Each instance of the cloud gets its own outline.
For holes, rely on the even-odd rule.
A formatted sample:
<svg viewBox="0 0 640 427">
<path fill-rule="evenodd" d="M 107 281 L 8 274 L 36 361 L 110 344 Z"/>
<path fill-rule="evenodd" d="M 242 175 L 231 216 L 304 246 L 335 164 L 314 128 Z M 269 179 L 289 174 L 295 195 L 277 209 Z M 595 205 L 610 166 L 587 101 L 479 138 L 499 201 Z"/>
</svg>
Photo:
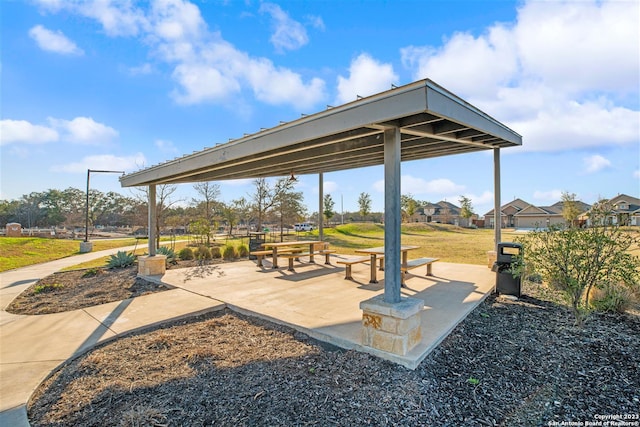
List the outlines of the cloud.
<svg viewBox="0 0 640 427">
<path fill-rule="evenodd" d="M 632 175 L 635 178 L 640 179 L 640 170 L 635 170 Z"/>
<path fill-rule="evenodd" d="M 35 40 L 38 45 L 41 49 L 46 51 L 68 55 L 82 55 L 84 52 L 74 42 L 70 40 L 60 31 L 55 32 L 47 29 L 40 25 L 38 25 L 31 28 L 29 32 L 30 37 Z"/>
<path fill-rule="evenodd" d="M 593 155 L 585 158 L 583 160 L 585 167 L 585 173 L 594 173 L 602 170 L 607 168 L 611 166 L 611 162 L 607 159 L 600 155 Z"/>
<path fill-rule="evenodd" d="M 52 127 L 62 131 L 62 139 L 78 144 L 93 145 L 100 145 L 110 143 L 120 135 L 115 129 L 101 123 L 95 121 L 90 117 L 77 117 L 72 120 L 67 120 L 52 118 L 48 119 Z"/>
<path fill-rule="evenodd" d="M 89 169 L 108 170 L 120 170 L 125 172 L 138 169 L 142 165 L 147 162 L 143 153 L 138 153 L 133 155 L 121 157 L 108 154 L 96 155 L 84 157 L 81 161 L 60 165 L 53 165 L 50 170 L 54 172 L 59 172 L 76 173 L 85 172 Z"/>
<path fill-rule="evenodd" d="M 158 140 L 154 141 L 154 144 L 159 151 L 170 154 L 178 153 L 179 151 L 172 141 L 158 139 Z"/>
<path fill-rule="evenodd" d="M 138 37 L 141 44 L 150 49 L 153 56 L 173 67 L 171 75 L 176 85 L 169 95 L 178 103 L 185 105 L 208 103 L 228 103 L 231 96 L 240 97 L 247 88 L 257 100 L 272 105 L 291 105 L 301 110 L 311 108 L 325 98 L 325 83 L 322 79 L 313 77 L 308 79 L 290 69 L 276 66 L 267 58 L 250 56 L 223 39 L 220 33 L 209 30 L 197 6 L 188 1 L 178 0 L 161 0 L 154 2 L 146 9 L 141 6 L 149 3 L 119 2 L 61 2 L 40 0 L 40 6 L 54 13 L 64 10 L 99 21 L 108 37 Z M 266 3 L 261 6 L 274 17 L 279 29 L 274 35 L 275 43 L 283 48 L 292 48 L 306 43 L 306 33 L 299 23 L 289 18 L 277 5 Z M 141 68 L 140 72 L 146 72 L 148 68 Z M 243 103 L 237 97 L 234 102 Z"/>
<path fill-rule="evenodd" d="M 324 31 L 326 28 L 323 20 L 321 17 L 312 15 L 308 15 L 305 17 L 308 24 L 309 25 L 319 30 Z"/>
<path fill-rule="evenodd" d="M 147 75 L 152 73 L 153 69 L 152 65 L 149 63 L 145 63 L 141 65 L 134 67 L 129 67 L 128 69 L 128 73 L 133 76 L 143 75 Z"/>
<path fill-rule="evenodd" d="M 36 125 L 24 120 L 16 120 L 6 119 L 0 121 L 0 145 L 7 145 L 13 143 L 38 144 L 58 141 L 59 135 L 55 129 L 40 125 Z"/>
<path fill-rule="evenodd" d="M 445 178 L 436 179 L 429 181 L 409 175 L 402 175 L 401 180 L 401 190 L 403 194 L 411 194 L 415 196 L 424 195 L 433 195 L 437 196 L 453 194 L 460 194 L 465 188 L 465 186 L 457 184 L 450 180 Z M 373 188 L 379 192 L 384 193 L 385 189 L 384 180 L 379 180 L 374 183 Z"/>
<path fill-rule="evenodd" d="M 339 188 L 338 184 L 336 182 L 332 181 L 323 181 L 323 192 L 326 196 L 326 194 L 330 194 L 338 190 Z M 314 195 L 318 195 L 319 193 L 319 188 L 316 184 L 316 186 L 314 186 L 312 191 Z"/>
<path fill-rule="evenodd" d="M 377 61 L 367 54 L 363 53 L 353 60 L 350 65 L 348 77 L 338 76 L 337 81 L 337 87 L 338 93 L 336 101 L 339 104 L 355 101 L 357 96 L 368 96 L 391 88 L 391 84 L 398 81 L 398 76 L 394 73 L 392 64 L 384 64 Z"/>
<path fill-rule="evenodd" d="M 274 28 L 274 32 L 269 39 L 279 53 L 285 50 L 295 50 L 307 44 L 309 40 L 307 34 L 306 30 L 302 24 L 292 19 L 279 5 L 271 3 L 261 3 L 260 12 L 269 14 L 272 19 L 272 24 Z"/>
<path fill-rule="evenodd" d="M 561 200 L 562 196 L 562 190 L 554 189 L 553 190 L 545 191 L 536 190 L 533 195 L 533 198 L 536 200 L 548 202 L 555 202 Z"/>
<path fill-rule="evenodd" d="M 524 136 L 523 151 L 554 151 L 637 143 L 640 136 L 640 113 L 637 109 L 640 74 L 640 46 L 637 17 L 640 12 L 640 2 L 592 1 L 525 2 L 518 10 L 517 21 L 510 25 L 496 23 L 477 36 L 469 33 L 455 33 L 438 48 L 430 46 L 408 46 L 401 50 L 403 64 L 414 73 L 415 78 L 431 78 L 502 121 Z"/>
</svg>

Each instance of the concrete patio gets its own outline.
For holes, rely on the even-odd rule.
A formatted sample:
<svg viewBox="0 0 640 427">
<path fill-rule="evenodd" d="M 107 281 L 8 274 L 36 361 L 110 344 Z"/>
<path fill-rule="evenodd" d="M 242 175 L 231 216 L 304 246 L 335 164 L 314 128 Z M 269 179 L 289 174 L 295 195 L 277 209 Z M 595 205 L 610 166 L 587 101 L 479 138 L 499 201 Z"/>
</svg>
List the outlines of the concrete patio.
<svg viewBox="0 0 640 427">
<path fill-rule="evenodd" d="M 198 268 L 167 270 L 163 276 L 153 278 L 170 285 L 223 302 L 230 308 L 236 311 L 256 316 L 295 328 L 314 338 L 345 348 L 367 352 L 413 369 L 424 359 L 431 350 L 493 290 L 496 276 L 485 266 L 436 262 L 433 266 L 433 276 L 424 276 L 426 269 L 420 268 L 407 275 L 407 287 L 402 289 L 402 296 L 424 299 L 425 306 L 421 314 L 422 338 L 420 344 L 404 356 L 383 352 L 362 345 L 362 311 L 359 306 L 360 302 L 382 293 L 384 289 L 384 272 L 378 272 L 379 284 L 369 284 L 369 264 L 358 264 L 353 267 L 353 281 L 344 279 L 344 268 L 334 265 L 338 257 L 332 257 L 332 265 L 307 263 L 305 258 L 295 264 L 295 272 L 288 271 L 284 268 L 272 269 L 269 260 L 261 269 L 251 260 Z"/>
</svg>

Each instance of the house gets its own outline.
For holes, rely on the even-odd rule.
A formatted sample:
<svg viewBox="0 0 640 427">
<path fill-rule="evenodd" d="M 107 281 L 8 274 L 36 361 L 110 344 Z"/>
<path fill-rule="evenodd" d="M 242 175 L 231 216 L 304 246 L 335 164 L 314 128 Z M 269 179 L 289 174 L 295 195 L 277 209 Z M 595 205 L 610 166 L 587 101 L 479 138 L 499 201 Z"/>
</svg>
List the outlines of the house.
<svg viewBox="0 0 640 427">
<path fill-rule="evenodd" d="M 563 215 L 564 202 L 560 201 L 550 206 L 535 206 L 521 199 L 516 199 L 501 206 L 501 228 L 545 228 L 554 225 L 565 224 L 566 221 Z M 492 210 L 484 214 L 485 223 L 485 227 L 489 228 L 493 228 L 494 220 L 494 211 Z M 579 201 L 575 201 L 579 212 L 585 212 L 590 209 L 590 205 Z"/>
<path fill-rule="evenodd" d="M 475 215 L 468 219 L 464 218 L 460 215 L 461 211 L 461 208 L 445 200 L 434 203 L 428 203 L 416 209 L 416 213 L 410 218 L 410 222 L 431 222 L 456 225 L 464 227 L 470 226 L 474 218 L 478 217 Z"/>
<path fill-rule="evenodd" d="M 619 194 L 619 195 L 611 199 L 603 201 L 607 204 L 606 223 L 614 225 L 635 226 L 640 226 L 640 199 L 624 194 Z M 590 211 L 585 214 L 588 225 L 592 224 L 592 212 Z"/>
</svg>

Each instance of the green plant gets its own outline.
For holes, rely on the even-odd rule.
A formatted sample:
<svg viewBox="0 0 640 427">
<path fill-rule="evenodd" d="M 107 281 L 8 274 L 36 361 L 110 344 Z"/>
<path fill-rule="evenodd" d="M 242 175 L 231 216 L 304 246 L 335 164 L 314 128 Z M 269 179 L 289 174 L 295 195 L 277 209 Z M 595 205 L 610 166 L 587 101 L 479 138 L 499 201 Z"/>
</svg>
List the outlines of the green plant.
<svg viewBox="0 0 640 427">
<path fill-rule="evenodd" d="M 63 288 L 64 286 L 63 284 L 55 283 L 50 283 L 52 284 L 48 284 L 36 285 L 34 288 L 34 294 L 39 294 L 44 292 L 48 292 Z"/>
<path fill-rule="evenodd" d="M 115 255 L 111 255 L 107 263 L 107 268 L 113 269 L 114 268 L 125 268 L 133 265 L 135 261 L 135 257 L 134 253 L 130 252 L 122 251 L 118 251 Z"/>
<path fill-rule="evenodd" d="M 157 255 L 162 255 L 166 256 L 166 264 L 176 264 L 177 262 L 176 255 L 174 250 L 166 246 L 162 246 L 156 250 Z"/>
<path fill-rule="evenodd" d="M 240 244 L 237 250 L 238 256 L 242 258 L 250 256 L 249 255 L 249 249 L 247 245 L 245 244 Z"/>
<path fill-rule="evenodd" d="M 222 255 L 223 259 L 228 260 L 234 259 L 237 258 L 237 252 L 234 246 L 230 245 L 225 245 L 222 251 Z"/>
<path fill-rule="evenodd" d="M 560 291 L 566 302 L 570 305 L 578 326 L 582 325 L 591 308 L 590 297 L 592 289 L 606 289 L 612 286 L 622 286 L 633 292 L 638 290 L 640 280 L 640 258 L 630 251 L 639 244 L 638 239 L 629 233 L 624 233 L 620 227 L 607 225 L 589 227 L 585 229 L 573 227 L 553 226 L 543 230 L 536 230 L 518 239 L 524 246 L 524 260 L 532 274 L 538 274 L 546 282 Z"/>
<path fill-rule="evenodd" d="M 591 307 L 597 311 L 622 313 L 631 306 L 633 296 L 629 290 L 621 286 L 613 284 L 611 284 L 601 289 L 597 289 L 594 293 L 590 301 Z"/>
<path fill-rule="evenodd" d="M 84 278 L 94 277 L 100 274 L 102 274 L 105 272 L 101 269 L 103 268 L 95 267 L 94 268 L 90 268 L 85 271 L 82 275 L 81 277 Z"/>
<path fill-rule="evenodd" d="M 466 381 L 470 384 L 475 386 L 479 385 L 480 381 L 481 380 L 471 377 Z"/>
<path fill-rule="evenodd" d="M 179 259 L 184 260 L 190 260 L 194 259 L 194 253 L 192 249 L 188 247 L 185 247 L 178 252 L 178 255 Z"/>
<path fill-rule="evenodd" d="M 208 247 L 201 245 L 202 246 L 198 246 L 194 252 L 194 255 L 197 260 L 207 260 L 211 259 L 212 254 Z"/>
<path fill-rule="evenodd" d="M 221 252 L 220 247 L 216 246 L 211 248 L 211 252 L 212 258 L 216 259 L 220 259 L 222 257 L 222 253 Z"/>
</svg>

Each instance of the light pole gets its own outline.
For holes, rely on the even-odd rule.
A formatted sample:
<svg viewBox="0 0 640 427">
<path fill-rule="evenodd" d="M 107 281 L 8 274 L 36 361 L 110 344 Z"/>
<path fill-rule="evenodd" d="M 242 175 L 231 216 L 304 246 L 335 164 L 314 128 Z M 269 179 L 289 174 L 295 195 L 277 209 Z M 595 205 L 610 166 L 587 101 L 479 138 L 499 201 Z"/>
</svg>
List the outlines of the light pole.
<svg viewBox="0 0 640 427">
<path fill-rule="evenodd" d="M 86 198 L 85 209 L 85 237 L 84 242 L 81 243 L 80 248 L 80 253 L 89 252 L 92 250 L 92 246 L 89 242 L 88 236 L 89 216 L 89 197 L 90 175 L 92 173 L 117 173 L 124 174 L 124 171 L 95 170 L 88 169 L 87 172 Z"/>
</svg>

